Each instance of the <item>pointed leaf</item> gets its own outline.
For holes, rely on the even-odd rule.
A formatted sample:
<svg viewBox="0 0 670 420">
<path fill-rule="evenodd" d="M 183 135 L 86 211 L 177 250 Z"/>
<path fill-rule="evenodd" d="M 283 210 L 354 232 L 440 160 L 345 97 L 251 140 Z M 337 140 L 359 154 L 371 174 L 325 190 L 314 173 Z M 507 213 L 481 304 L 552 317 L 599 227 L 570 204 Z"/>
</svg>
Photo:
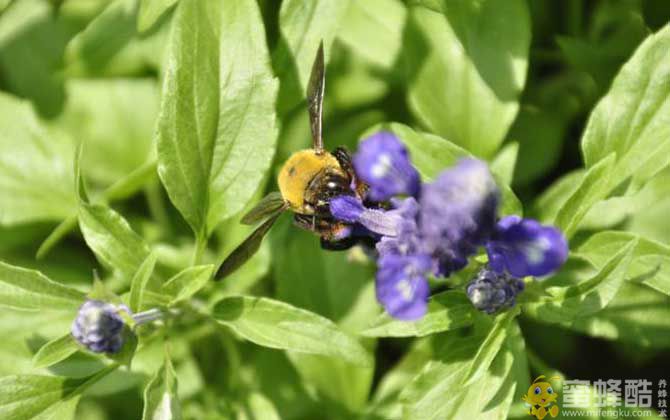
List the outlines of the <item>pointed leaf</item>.
<svg viewBox="0 0 670 420">
<path fill-rule="evenodd" d="M 177 420 L 181 419 L 181 410 L 177 395 L 177 376 L 169 357 L 166 353 L 163 365 L 156 372 L 145 388 L 144 393 L 144 406 L 142 420 Z"/>
<path fill-rule="evenodd" d="M 447 291 L 431 297 L 428 304 L 428 312 L 419 320 L 414 322 L 400 321 L 393 318 L 386 313 L 381 314 L 370 327 L 360 333 L 361 335 L 373 337 L 403 337 L 414 336 L 421 337 L 439 332 L 465 327 L 472 324 L 474 308 L 468 298 L 460 291 Z"/>
<path fill-rule="evenodd" d="M 138 312 L 142 310 L 143 306 L 143 295 L 153 272 L 156 262 L 156 258 L 155 254 L 151 253 L 140 266 L 133 278 L 131 282 L 129 301 L 129 306 L 132 312 Z"/>
<path fill-rule="evenodd" d="M 40 272 L 10 265 L 0 262 L 0 306 L 28 310 L 62 310 L 75 311 L 84 302 L 85 294 L 77 290 L 52 281 Z"/>
<path fill-rule="evenodd" d="M 490 0 L 467 2 L 457 0 L 429 1 L 414 1 L 411 7 L 404 41 L 409 77 L 408 100 L 413 113 L 433 132 L 467 149 L 476 156 L 490 157 L 499 147 L 518 111 L 518 98 L 525 82 L 530 41 L 530 20 L 526 2 L 519 0 L 501 2 Z"/>
<path fill-rule="evenodd" d="M 607 306 L 617 293 L 623 281 L 633 255 L 633 251 L 637 245 L 637 240 L 632 240 L 623 247 L 603 265 L 597 274 L 589 279 L 572 286 L 551 288 L 546 291 L 551 295 L 547 297 L 541 297 L 536 301 L 527 303 L 523 305 L 524 312 L 543 322 L 558 322 L 571 323 L 577 318 L 594 314 Z"/>
<path fill-rule="evenodd" d="M 592 168 L 607 158 L 610 153 L 616 153 L 616 161 L 611 174 L 610 187 L 613 188 L 631 176 L 638 182 L 644 182 L 670 163 L 670 27 L 666 26 L 647 38 L 638 48 L 631 59 L 624 65 L 615 79 L 609 92 L 598 104 L 590 116 L 582 141 L 582 148 L 586 166 Z"/>
<path fill-rule="evenodd" d="M 212 276 L 214 269 L 214 265 L 203 265 L 201 266 L 189 267 L 177 274 L 166 282 L 163 286 L 164 291 L 174 296 L 171 300 L 170 305 L 173 305 L 181 301 L 186 300 L 193 296 L 209 282 Z"/>
<path fill-rule="evenodd" d="M 69 332 L 68 334 L 50 341 L 42 346 L 33 358 L 33 365 L 37 368 L 47 367 L 55 364 L 65 359 L 79 350 L 79 347 Z"/>
<path fill-rule="evenodd" d="M 150 251 L 148 246 L 141 237 L 134 232 L 126 220 L 119 214 L 110 208 L 102 205 L 94 205 L 81 203 L 79 213 L 79 223 L 85 240 L 87 244 L 105 266 L 121 271 L 128 279 L 132 278 L 142 263 L 148 256 Z"/>
<path fill-rule="evenodd" d="M 268 347 L 289 350 L 301 353 L 316 354 L 338 357 L 355 364 L 368 367 L 371 363 L 371 357 L 363 347 L 353 338 L 341 331 L 333 322 L 314 313 L 294 307 L 285 303 L 266 298 L 259 298 L 238 296 L 224 298 L 214 307 L 213 316 L 218 322 L 231 328 L 241 336 L 257 344 Z"/>
<path fill-rule="evenodd" d="M 277 133 L 274 109 L 277 85 L 270 68 L 265 36 L 260 13 L 255 0 L 242 0 L 233 2 L 185 1 L 179 3 L 174 20 L 157 133 L 158 164 L 159 174 L 169 196 L 201 241 L 224 219 L 240 211 L 258 188 L 271 164 Z"/>
</svg>

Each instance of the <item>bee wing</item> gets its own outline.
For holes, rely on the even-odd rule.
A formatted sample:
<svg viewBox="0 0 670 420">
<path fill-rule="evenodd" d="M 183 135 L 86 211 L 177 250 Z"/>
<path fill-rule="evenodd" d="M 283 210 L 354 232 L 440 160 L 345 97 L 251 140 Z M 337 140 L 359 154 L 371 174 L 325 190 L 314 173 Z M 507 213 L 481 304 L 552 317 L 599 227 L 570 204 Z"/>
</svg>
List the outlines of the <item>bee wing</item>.
<svg viewBox="0 0 670 420">
<path fill-rule="evenodd" d="M 313 147 L 318 154 L 322 153 L 324 149 L 322 134 L 322 119 L 323 101 L 325 89 L 325 74 L 324 59 L 323 40 L 319 46 L 312 68 L 310 77 L 306 92 L 311 129 L 313 141 Z"/>
<path fill-rule="evenodd" d="M 279 192 L 271 192 L 262 199 L 256 206 L 243 216 L 240 223 L 247 225 L 253 225 L 266 218 L 281 212 L 286 209 L 287 205 L 285 201 Z"/>
<path fill-rule="evenodd" d="M 226 258 L 222 263 L 216 273 L 215 280 L 221 280 L 234 271 L 247 261 L 257 252 L 264 237 L 281 214 L 281 212 L 276 212 L 276 213 L 256 229 L 230 254 Z"/>
</svg>

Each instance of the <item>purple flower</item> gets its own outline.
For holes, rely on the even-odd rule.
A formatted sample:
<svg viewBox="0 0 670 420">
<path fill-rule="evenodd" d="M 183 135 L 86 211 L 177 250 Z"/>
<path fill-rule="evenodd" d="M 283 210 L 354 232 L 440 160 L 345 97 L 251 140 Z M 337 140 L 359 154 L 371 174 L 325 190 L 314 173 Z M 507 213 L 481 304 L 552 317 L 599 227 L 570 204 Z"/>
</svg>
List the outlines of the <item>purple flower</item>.
<svg viewBox="0 0 670 420">
<path fill-rule="evenodd" d="M 357 176 L 369 186 L 368 199 L 378 202 L 386 201 L 395 195 L 405 195 L 416 196 L 420 188 L 420 176 L 410 161 L 407 149 L 395 135 L 389 132 L 379 132 L 367 138 L 361 142 L 356 153 L 353 157 L 353 163 Z"/>
<path fill-rule="evenodd" d="M 498 273 L 485 267 L 478 274 L 466 287 L 466 293 L 475 308 L 488 314 L 492 314 L 504 309 L 512 308 L 515 304 L 515 297 L 524 290 L 524 281 L 510 276 L 506 273 Z"/>
<path fill-rule="evenodd" d="M 382 256 L 378 261 L 378 269 L 376 277 L 376 294 L 378 300 L 389 314 L 395 318 L 408 321 L 420 319 L 426 313 L 428 296 L 430 292 L 427 276 L 432 264 L 431 259 L 428 255 L 419 254 L 410 256 L 392 255 Z"/>
<path fill-rule="evenodd" d="M 506 271 L 516 277 L 534 276 L 539 277 L 547 275 L 558 269 L 566 260 L 569 252 L 567 242 L 561 231 L 552 226 L 544 226 L 532 219 L 523 219 L 518 216 L 507 216 L 500 220 L 491 239 L 486 246 L 489 259 L 489 264 L 492 269 L 499 273 Z"/>
<path fill-rule="evenodd" d="M 423 246 L 437 261 L 436 275 L 447 275 L 464 267 L 467 263 L 467 257 L 475 253 L 478 246 L 483 245 L 493 230 L 499 201 L 499 190 L 486 164 L 476 159 L 462 159 L 453 168 L 443 171 L 434 182 L 424 185 L 420 201 L 419 225 Z"/>
<path fill-rule="evenodd" d="M 372 232 L 380 235 L 395 236 L 399 225 L 401 221 L 401 216 L 393 211 L 386 211 L 379 209 L 372 209 L 365 207 L 361 201 L 357 198 L 352 196 L 339 196 L 330 200 L 330 211 L 334 218 L 344 222 L 353 224 L 358 223 Z"/>
<path fill-rule="evenodd" d="M 419 234 L 417 222 L 417 217 L 419 213 L 419 203 L 412 197 L 400 200 L 396 199 L 392 199 L 390 203 L 394 206 L 393 210 L 387 211 L 398 219 L 395 228 L 395 235 L 391 236 L 383 236 L 377 243 L 376 248 L 379 254 L 380 258 L 390 255 L 406 256 L 416 254 L 422 252 L 421 241 Z"/>
<path fill-rule="evenodd" d="M 87 300 L 80 308 L 71 328 L 72 336 L 81 344 L 93 352 L 102 353 L 115 353 L 119 351 L 123 344 L 123 338 L 122 333 L 124 325 L 124 321 L 119 314 L 119 310 L 127 310 L 127 308 L 121 308 L 114 305 L 97 300 Z"/>
</svg>

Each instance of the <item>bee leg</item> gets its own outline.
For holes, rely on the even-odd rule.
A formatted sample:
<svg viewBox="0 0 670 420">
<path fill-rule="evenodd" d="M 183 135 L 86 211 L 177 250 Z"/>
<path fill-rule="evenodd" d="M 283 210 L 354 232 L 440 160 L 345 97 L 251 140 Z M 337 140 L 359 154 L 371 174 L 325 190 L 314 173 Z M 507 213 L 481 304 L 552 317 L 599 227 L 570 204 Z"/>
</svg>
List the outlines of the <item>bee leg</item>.
<svg viewBox="0 0 670 420">
<path fill-rule="evenodd" d="M 337 240 L 330 240 L 321 236 L 320 241 L 321 247 L 326 250 L 337 251 L 346 250 L 352 247 L 357 244 L 358 240 L 354 237 L 348 237 L 343 239 Z"/>
<path fill-rule="evenodd" d="M 314 227 L 313 229 L 314 223 L 313 216 L 303 215 L 299 214 L 295 214 L 294 217 L 294 224 L 299 227 L 306 230 L 310 231 L 314 231 Z"/>
</svg>

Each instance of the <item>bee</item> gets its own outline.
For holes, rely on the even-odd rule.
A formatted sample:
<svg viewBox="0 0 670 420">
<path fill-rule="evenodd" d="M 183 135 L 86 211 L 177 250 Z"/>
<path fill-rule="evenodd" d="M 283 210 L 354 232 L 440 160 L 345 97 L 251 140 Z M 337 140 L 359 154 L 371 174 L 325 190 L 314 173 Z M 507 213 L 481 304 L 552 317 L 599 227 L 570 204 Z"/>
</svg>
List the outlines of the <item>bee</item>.
<svg viewBox="0 0 670 420">
<path fill-rule="evenodd" d="M 253 225 L 262 221 L 264 222 L 225 259 L 218 270 L 216 278 L 221 278 L 233 271 L 249 259 L 259 248 L 263 238 L 280 215 L 285 211 L 294 212 L 294 223 L 301 228 L 315 232 L 320 238 L 321 245 L 324 249 L 335 250 L 347 249 L 357 243 L 357 239 L 351 236 L 352 225 L 335 220 L 330 211 L 329 203 L 332 198 L 343 195 L 355 196 L 362 199 L 368 187 L 356 177 L 349 152 L 344 147 L 337 147 L 332 153 L 325 150 L 322 136 L 323 102 L 325 87 L 325 74 L 323 42 L 318 49 L 312 68 L 306 94 L 313 144 L 311 149 L 301 150 L 293 153 L 281 168 L 277 181 L 279 192 L 273 192 L 267 195 L 240 220 L 242 224 Z"/>
<path fill-rule="evenodd" d="M 544 419 L 548 413 L 551 417 L 555 417 L 558 415 L 559 409 L 558 405 L 551 405 L 556 402 L 558 395 L 553 389 L 550 383 L 545 381 L 537 382 L 541 379 L 545 378 L 545 376 L 541 375 L 533 381 L 526 394 L 522 398 L 529 410 L 529 414 L 540 420 Z M 558 379 L 558 377 L 554 377 L 550 379 Z"/>
</svg>

